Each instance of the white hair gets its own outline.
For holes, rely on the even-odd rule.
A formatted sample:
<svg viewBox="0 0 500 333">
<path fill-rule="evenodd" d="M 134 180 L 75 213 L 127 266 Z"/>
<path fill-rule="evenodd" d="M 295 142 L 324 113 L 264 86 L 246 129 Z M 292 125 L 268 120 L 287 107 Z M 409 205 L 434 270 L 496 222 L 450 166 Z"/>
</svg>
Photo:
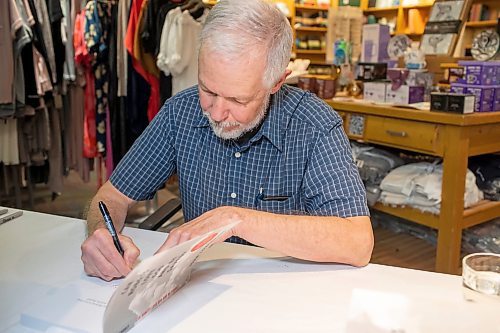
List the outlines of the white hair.
<svg viewBox="0 0 500 333">
<path fill-rule="evenodd" d="M 230 60 L 264 51 L 264 55 L 267 59 L 263 80 L 264 86 L 270 88 L 277 83 L 285 71 L 290 59 L 293 38 L 292 30 L 288 20 L 277 7 L 263 0 L 220 0 L 210 11 L 200 35 L 200 50 L 207 49 Z"/>
</svg>

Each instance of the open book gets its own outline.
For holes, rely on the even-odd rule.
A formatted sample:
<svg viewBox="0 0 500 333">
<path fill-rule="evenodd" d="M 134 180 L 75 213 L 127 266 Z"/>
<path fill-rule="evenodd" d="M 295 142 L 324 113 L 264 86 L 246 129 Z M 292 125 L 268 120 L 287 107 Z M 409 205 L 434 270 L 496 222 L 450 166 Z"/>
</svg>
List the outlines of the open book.
<svg viewBox="0 0 500 333">
<path fill-rule="evenodd" d="M 74 281 L 62 288 L 58 288 L 23 312 L 21 318 L 21 325 L 37 330 L 46 331 L 50 328 L 58 328 L 64 331 L 95 333 L 101 331 L 105 333 L 125 332 L 131 329 L 137 321 L 145 316 L 188 282 L 192 268 L 198 258 L 204 251 L 223 237 L 226 232 L 235 225 L 231 224 L 204 234 L 144 260 L 131 271 L 125 279 L 105 282 L 95 278 L 88 277 L 83 274 L 78 280 Z M 99 319 L 102 318 L 102 327 Z"/>
</svg>

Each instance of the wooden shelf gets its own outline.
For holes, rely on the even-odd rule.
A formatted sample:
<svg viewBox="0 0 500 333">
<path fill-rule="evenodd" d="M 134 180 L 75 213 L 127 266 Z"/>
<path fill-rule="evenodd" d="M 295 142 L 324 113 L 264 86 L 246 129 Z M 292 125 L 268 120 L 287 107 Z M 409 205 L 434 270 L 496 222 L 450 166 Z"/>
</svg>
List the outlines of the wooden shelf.
<svg viewBox="0 0 500 333">
<path fill-rule="evenodd" d="M 427 4 L 423 4 L 410 6 L 402 6 L 402 8 L 406 10 L 413 9 L 427 9 L 432 7 L 434 5 L 431 3 Z"/>
<path fill-rule="evenodd" d="M 208 6 L 210 7 L 213 6 L 218 3 L 218 0 L 203 0 L 203 3 Z"/>
<path fill-rule="evenodd" d="M 399 6 L 394 6 L 390 7 L 386 7 L 380 8 L 374 7 L 365 9 L 364 12 L 380 12 L 397 11 L 399 8 Z"/>
<path fill-rule="evenodd" d="M 483 21 L 469 21 L 465 23 L 465 26 L 468 27 L 478 28 L 487 27 L 495 27 L 497 24 L 497 20 L 487 20 Z"/>
<path fill-rule="evenodd" d="M 326 52 L 326 50 L 318 50 L 300 49 L 295 49 L 295 53 L 310 54 L 325 54 Z"/>
<path fill-rule="evenodd" d="M 325 27 L 298 27 L 294 30 L 301 32 L 327 32 L 327 28 Z"/>
<path fill-rule="evenodd" d="M 296 10 L 307 10 L 324 11 L 328 11 L 329 7 L 312 6 L 310 5 L 302 5 L 296 4 L 295 7 Z"/>
</svg>

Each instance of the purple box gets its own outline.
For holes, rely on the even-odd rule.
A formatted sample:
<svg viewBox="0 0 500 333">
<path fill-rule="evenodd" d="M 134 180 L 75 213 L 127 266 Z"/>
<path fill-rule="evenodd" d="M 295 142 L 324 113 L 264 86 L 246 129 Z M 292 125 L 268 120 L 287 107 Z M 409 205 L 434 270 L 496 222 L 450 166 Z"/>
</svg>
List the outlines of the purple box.
<svg viewBox="0 0 500 333">
<path fill-rule="evenodd" d="M 489 61 L 485 62 L 477 61 L 459 61 L 458 64 L 464 67 L 464 77 L 457 79 L 457 82 L 460 83 L 472 85 L 496 85 L 500 84 L 500 61 Z"/>
<path fill-rule="evenodd" d="M 392 90 L 390 86 L 387 88 L 385 102 L 393 104 L 409 104 L 423 102 L 424 100 L 425 87 L 421 86 L 415 86 L 402 85 L 397 90 Z"/>
<path fill-rule="evenodd" d="M 496 111 L 500 111 L 500 86 L 497 86 L 495 89 L 495 95 L 493 105 L 493 110 Z"/>
<path fill-rule="evenodd" d="M 476 112 L 493 111 L 493 107 L 496 87 L 494 86 L 473 86 L 471 85 L 466 87 L 466 93 L 475 95 L 475 108 L 474 108 Z"/>
<path fill-rule="evenodd" d="M 466 91 L 467 85 L 459 83 L 453 82 L 455 83 L 451 83 L 450 92 L 453 93 L 460 94 L 464 94 Z"/>
<path fill-rule="evenodd" d="M 390 37 L 390 29 L 388 25 L 376 24 L 364 24 L 362 32 L 362 39 L 361 62 L 367 62 L 376 63 L 386 61 L 389 57 L 387 52 L 387 48 Z"/>
</svg>

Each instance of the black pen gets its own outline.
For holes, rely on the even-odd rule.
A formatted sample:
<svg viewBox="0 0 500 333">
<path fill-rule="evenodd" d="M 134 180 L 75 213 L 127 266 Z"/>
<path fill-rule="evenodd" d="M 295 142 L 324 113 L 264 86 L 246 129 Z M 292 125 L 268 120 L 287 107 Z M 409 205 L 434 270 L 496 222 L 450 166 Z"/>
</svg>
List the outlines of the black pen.
<svg viewBox="0 0 500 333">
<path fill-rule="evenodd" d="M 124 255 L 124 251 L 119 241 L 117 233 L 112 221 L 111 217 L 108 211 L 106 206 L 103 201 L 99 201 L 98 205 L 102 215 L 103 216 L 106 227 L 110 233 L 112 237 L 115 246 L 118 251 L 121 255 L 122 256 Z"/>
</svg>

